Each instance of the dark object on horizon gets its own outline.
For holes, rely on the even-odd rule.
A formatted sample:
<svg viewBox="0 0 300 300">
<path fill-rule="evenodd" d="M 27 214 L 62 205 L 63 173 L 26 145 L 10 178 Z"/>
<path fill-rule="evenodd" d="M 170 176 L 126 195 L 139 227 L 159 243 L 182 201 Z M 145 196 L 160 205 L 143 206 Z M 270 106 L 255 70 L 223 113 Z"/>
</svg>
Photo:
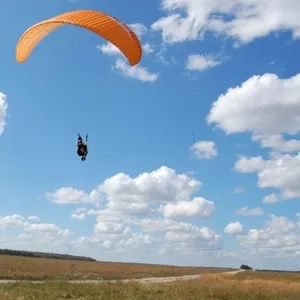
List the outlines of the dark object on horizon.
<svg viewBox="0 0 300 300">
<path fill-rule="evenodd" d="M 240 269 L 247 270 L 252 270 L 252 267 L 251 267 L 247 265 L 242 265 L 241 264 Z"/>
</svg>

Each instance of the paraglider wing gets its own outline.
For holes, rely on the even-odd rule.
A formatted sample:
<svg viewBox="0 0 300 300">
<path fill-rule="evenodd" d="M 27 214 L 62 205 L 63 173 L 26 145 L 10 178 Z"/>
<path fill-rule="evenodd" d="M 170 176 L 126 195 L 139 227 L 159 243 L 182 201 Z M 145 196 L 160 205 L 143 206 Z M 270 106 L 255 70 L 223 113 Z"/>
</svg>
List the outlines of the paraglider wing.
<svg viewBox="0 0 300 300">
<path fill-rule="evenodd" d="M 37 44 L 52 31 L 64 25 L 75 25 L 86 29 L 92 31 L 113 44 L 124 54 L 131 66 L 138 64 L 142 56 L 142 48 L 139 40 L 135 33 L 125 24 L 113 17 L 101 12 L 90 10 L 79 10 L 77 11 L 67 12 L 35 24 L 26 30 L 20 38 L 17 44 L 16 51 L 16 60 L 20 63 L 25 62 Z"/>
</svg>

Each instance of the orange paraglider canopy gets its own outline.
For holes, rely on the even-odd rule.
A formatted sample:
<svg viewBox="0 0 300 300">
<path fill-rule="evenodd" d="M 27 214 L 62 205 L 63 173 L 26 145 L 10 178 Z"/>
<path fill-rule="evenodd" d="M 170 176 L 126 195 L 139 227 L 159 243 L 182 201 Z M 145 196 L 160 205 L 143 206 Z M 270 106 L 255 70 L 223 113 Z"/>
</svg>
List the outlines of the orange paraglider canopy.
<svg viewBox="0 0 300 300">
<path fill-rule="evenodd" d="M 89 30 L 97 34 L 110 42 L 114 45 L 124 54 L 131 66 L 138 64 L 142 56 L 142 48 L 139 40 L 135 33 L 125 24 L 115 18 L 104 13 L 91 10 L 79 10 L 77 11 L 67 12 L 35 24 L 26 30 L 20 38 L 17 44 L 16 51 L 16 60 L 20 63 L 25 62 L 37 44 L 52 31 L 64 25 L 75 25 Z"/>
</svg>

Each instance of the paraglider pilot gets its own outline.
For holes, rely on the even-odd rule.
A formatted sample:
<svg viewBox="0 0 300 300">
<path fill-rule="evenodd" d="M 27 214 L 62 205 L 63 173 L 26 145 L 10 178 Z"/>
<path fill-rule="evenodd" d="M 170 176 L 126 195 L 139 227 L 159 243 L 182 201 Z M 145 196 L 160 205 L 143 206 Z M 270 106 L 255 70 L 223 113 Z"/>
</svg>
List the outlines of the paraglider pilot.
<svg viewBox="0 0 300 300">
<path fill-rule="evenodd" d="M 78 134 L 77 145 L 77 152 L 78 156 L 81 156 L 81 159 L 82 161 L 86 160 L 86 157 L 88 153 L 87 143 L 88 139 L 88 135 L 86 135 L 86 141 L 84 142 L 81 136 L 79 135 L 81 134 Z"/>
</svg>

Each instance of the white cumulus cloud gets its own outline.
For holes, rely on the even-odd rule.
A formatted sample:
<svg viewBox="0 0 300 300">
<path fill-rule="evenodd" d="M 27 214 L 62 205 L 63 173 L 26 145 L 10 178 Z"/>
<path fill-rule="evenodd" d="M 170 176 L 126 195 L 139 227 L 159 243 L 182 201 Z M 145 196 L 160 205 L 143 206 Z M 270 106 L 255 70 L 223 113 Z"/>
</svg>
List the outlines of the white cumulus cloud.
<svg viewBox="0 0 300 300">
<path fill-rule="evenodd" d="M 148 32 L 148 30 L 146 26 L 144 24 L 140 23 L 133 23 L 135 24 L 130 24 L 129 27 L 134 31 L 136 35 L 140 38 Z"/>
<path fill-rule="evenodd" d="M 40 220 L 41 219 L 37 216 L 30 216 L 29 215 L 28 220 L 35 222 L 39 222 Z"/>
<path fill-rule="evenodd" d="M 212 0 L 208 1 L 202 0 L 161 0 L 161 9 L 167 14 L 152 24 L 151 28 L 162 33 L 163 40 L 168 43 L 180 43 L 193 40 L 202 39 L 206 32 L 210 31 L 217 34 L 231 37 L 241 44 L 248 43 L 257 38 L 266 36 L 270 33 L 280 31 L 291 30 L 294 38 L 300 38 L 300 22 L 298 12 L 300 9 L 300 4 L 298 0 L 286 0 L 282 6 L 282 1 L 278 0 L 268 1 L 270 0 Z"/>
<path fill-rule="evenodd" d="M 100 46 L 95 47 L 103 53 L 103 54 L 112 55 L 122 55 L 122 53 L 116 46 L 109 42 Z"/>
<path fill-rule="evenodd" d="M 48 193 L 48 198 L 58 204 L 63 203 L 75 203 L 80 204 L 84 203 L 95 206 L 95 208 L 79 207 L 69 216 L 76 220 L 82 220 L 88 217 L 96 218 L 92 234 L 88 236 L 74 237 L 71 244 L 78 249 L 97 250 L 101 249 L 106 253 L 114 254 L 129 253 L 133 250 L 141 251 L 138 253 L 150 252 L 168 255 L 171 251 L 174 255 L 189 254 L 212 249 L 222 252 L 223 242 L 222 236 L 209 227 L 200 227 L 187 222 L 179 221 L 183 218 L 209 218 L 215 211 L 215 205 L 213 201 L 194 195 L 201 188 L 201 182 L 185 174 L 179 174 L 173 169 L 163 166 L 158 169 L 150 172 L 144 172 L 134 177 L 124 173 L 118 173 L 111 177 L 106 179 L 89 193 L 80 191 L 74 188 L 62 188 L 56 191 L 64 191 L 64 193 Z M 57 228 L 53 223 L 46 226 L 31 224 L 24 228 L 24 234 L 32 234 L 36 232 L 52 232 L 52 236 L 60 236 L 64 239 L 70 237 L 72 233 Z M 94 199 L 101 199 L 100 206 L 83 200 L 92 195 Z M 74 196 L 69 197 L 69 192 L 71 196 L 75 190 Z M 23 236 L 23 241 L 28 239 Z"/>
<path fill-rule="evenodd" d="M 52 192 L 47 192 L 46 195 L 47 199 L 51 202 L 58 204 L 76 204 L 87 203 L 91 203 L 95 202 L 96 198 L 95 198 L 93 193 L 89 194 L 81 190 L 78 190 L 71 187 L 64 187 Z"/>
<path fill-rule="evenodd" d="M 0 216 L 0 229 L 3 233 L 0 238 L 1 244 L 3 248 L 20 249 L 24 249 L 34 251 L 56 252 L 69 242 L 70 242 L 69 238 L 74 234 L 70 229 L 60 229 L 56 224 L 29 223 L 23 216 L 16 214 L 12 214 L 14 215 Z M 38 222 L 39 218 L 35 216 L 31 216 L 27 218 L 30 221 Z"/>
<path fill-rule="evenodd" d="M 253 208 L 249 208 L 246 206 L 242 208 L 237 210 L 236 213 L 240 215 L 247 216 L 261 216 L 265 213 L 264 212 L 261 208 L 257 207 Z"/>
<path fill-rule="evenodd" d="M 162 166 L 162 167 L 150 173 L 146 172 L 139 175 L 135 178 L 132 178 L 128 175 L 121 173 L 115 175 L 105 180 L 95 191 L 95 193 L 99 194 L 107 200 L 107 208 L 124 213 L 143 213 L 150 212 L 151 207 L 171 203 L 178 203 L 182 201 L 188 201 L 192 199 L 192 194 L 200 188 L 201 184 L 199 181 L 183 174 L 177 174 L 175 170 Z"/>
<path fill-rule="evenodd" d="M 252 254 L 266 258 L 270 257 L 277 258 L 289 259 L 294 258 L 298 259 L 300 256 L 300 224 L 299 220 L 295 221 L 286 218 L 288 217 L 271 215 L 269 219 L 262 228 L 251 229 L 244 235 L 238 236 L 238 240 L 243 248 L 247 249 L 247 253 Z"/>
<path fill-rule="evenodd" d="M 146 68 L 139 65 L 131 66 L 128 64 L 122 59 L 118 59 L 113 67 L 113 69 L 123 75 L 124 77 L 136 79 L 143 82 L 150 82 L 152 83 L 158 80 L 159 76 L 159 73 L 153 73 Z"/>
<path fill-rule="evenodd" d="M 168 218 L 160 219 L 152 219 L 148 218 L 146 219 L 142 219 L 139 223 L 144 232 L 150 233 L 153 235 L 162 234 L 166 244 L 164 248 L 166 250 L 163 252 L 167 253 L 170 247 L 176 251 L 196 250 L 205 249 L 221 249 L 223 242 L 223 238 L 211 229 L 207 227 L 202 227 L 196 226 L 186 222 L 181 222 L 173 220 Z"/>
<path fill-rule="evenodd" d="M 235 167 L 236 170 L 243 173 L 257 173 L 258 179 L 257 185 L 261 188 L 274 188 L 280 190 L 280 197 L 285 200 L 289 199 L 300 198 L 300 187 L 299 183 L 300 179 L 300 151 L 297 155 L 285 154 L 277 154 L 273 156 L 271 155 L 270 159 L 264 159 L 261 157 L 242 157 L 236 162 Z"/>
<path fill-rule="evenodd" d="M 262 171 L 266 164 L 264 160 L 261 156 L 251 157 L 241 156 L 236 163 L 234 167 L 235 170 L 242 173 L 247 173 Z"/>
<path fill-rule="evenodd" d="M 237 87 L 229 89 L 225 94 L 220 96 L 213 104 L 207 119 L 210 124 L 214 123 L 228 134 L 237 133 L 250 132 L 256 135 L 269 135 L 285 133 L 290 134 L 296 134 L 300 132 L 300 73 L 287 79 L 282 79 L 274 74 L 265 74 L 261 76 L 256 75 L 250 78 Z"/>
<path fill-rule="evenodd" d="M 205 55 L 195 54 L 189 56 L 187 61 L 186 64 L 186 69 L 192 71 L 204 71 L 204 70 L 216 67 L 216 66 L 221 64 L 222 62 L 211 55 Z"/>
<path fill-rule="evenodd" d="M 17 214 L 13 214 L 13 215 L 4 216 L 0 216 L 0 229 L 3 230 L 4 230 L 10 227 L 23 227 L 25 223 L 25 218 L 22 216 Z"/>
<path fill-rule="evenodd" d="M 24 231 L 26 233 L 36 234 L 40 234 L 45 238 L 53 239 L 57 239 L 70 236 L 72 234 L 71 230 L 68 229 L 64 230 L 60 229 L 57 225 L 53 224 L 45 224 L 39 223 L 41 224 L 27 224 L 27 226 L 25 226 Z"/>
<path fill-rule="evenodd" d="M 259 141 L 262 148 L 267 148 L 283 153 L 290 153 L 300 151 L 300 140 L 294 139 L 290 139 L 286 140 L 281 134 L 276 134 L 274 135 L 256 135 L 251 138 L 255 141 Z"/>
<path fill-rule="evenodd" d="M 273 204 L 278 202 L 279 200 L 277 194 L 273 193 L 271 194 L 270 194 L 264 197 L 262 202 L 265 204 Z"/>
<path fill-rule="evenodd" d="M 191 151 L 195 154 L 197 158 L 202 159 L 210 159 L 218 155 L 215 142 L 211 141 L 198 141 L 190 147 L 190 151 Z"/>
<path fill-rule="evenodd" d="M 239 222 L 235 222 L 233 223 L 229 223 L 224 229 L 224 233 L 225 233 L 229 235 L 234 235 L 239 234 L 243 232 L 243 225 Z"/>
<path fill-rule="evenodd" d="M 181 201 L 177 203 L 169 203 L 162 207 L 163 215 L 168 218 L 187 217 L 192 217 L 196 216 L 201 217 L 208 217 L 212 216 L 215 211 L 215 207 L 214 202 L 205 199 L 200 197 L 198 197 L 188 201 Z"/>
<path fill-rule="evenodd" d="M 153 47 L 150 45 L 152 44 L 146 43 L 142 45 L 143 53 L 148 54 L 153 53 L 154 51 Z"/>
</svg>

